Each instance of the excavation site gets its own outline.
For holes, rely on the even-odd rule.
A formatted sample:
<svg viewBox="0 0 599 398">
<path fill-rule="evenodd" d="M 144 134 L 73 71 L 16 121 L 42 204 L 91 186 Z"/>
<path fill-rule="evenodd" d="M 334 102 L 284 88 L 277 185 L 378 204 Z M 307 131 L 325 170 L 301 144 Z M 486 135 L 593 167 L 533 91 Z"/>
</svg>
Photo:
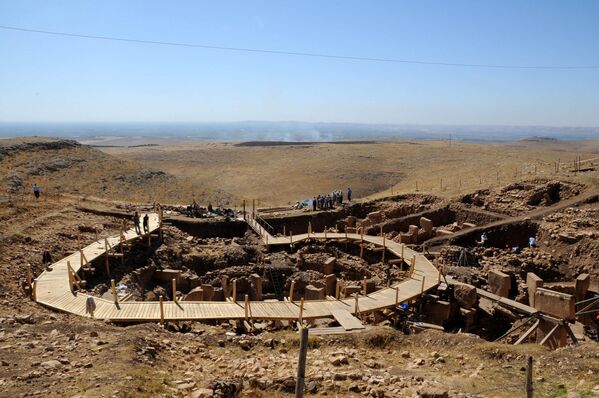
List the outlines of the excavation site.
<svg viewBox="0 0 599 398">
<path fill-rule="evenodd" d="M 71 141 L 38 139 L 1 146 L 0 167 L 6 168 L 10 194 L 0 201 L 3 228 L 0 240 L 0 297 L 4 306 L 0 318 L 0 384 L 8 396 L 131 397 L 281 397 L 292 396 L 443 397 L 516 397 L 531 391 L 537 396 L 594 396 L 599 372 L 599 197 L 593 160 L 538 165 L 525 176 L 494 175 L 469 182 L 440 180 L 437 187 L 396 192 L 391 189 L 363 198 L 341 189 L 289 203 L 237 198 L 218 192 L 186 201 L 164 199 L 143 190 L 145 180 L 169 195 L 185 192 L 180 178 L 143 168 Z M 41 174 L 47 190 L 36 196 L 24 191 L 24 186 Z M 102 185 L 79 185 L 79 174 L 93 181 L 98 164 L 107 174 Z M 81 158 L 80 162 L 58 166 L 57 159 Z M 133 193 L 142 200 L 113 200 Z M 109 197 L 94 196 L 92 191 L 109 193 Z"/>
</svg>

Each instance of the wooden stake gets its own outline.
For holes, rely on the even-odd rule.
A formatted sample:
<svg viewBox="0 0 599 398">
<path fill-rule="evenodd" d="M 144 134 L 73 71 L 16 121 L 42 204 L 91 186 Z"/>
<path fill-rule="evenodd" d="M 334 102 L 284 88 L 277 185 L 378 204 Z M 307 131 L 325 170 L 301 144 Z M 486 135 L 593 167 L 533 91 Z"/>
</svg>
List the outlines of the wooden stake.
<svg viewBox="0 0 599 398">
<path fill-rule="evenodd" d="M 27 264 L 27 282 L 29 287 L 31 287 L 32 281 L 32 271 L 31 264 Z"/>
<path fill-rule="evenodd" d="M 161 295 L 159 296 L 160 314 L 160 321 L 163 325 L 164 321 L 164 311 L 163 296 Z"/>
<path fill-rule="evenodd" d="M 297 374 L 295 390 L 295 398 L 304 398 L 305 373 L 306 361 L 308 345 L 308 328 L 303 327 L 300 331 L 300 346 L 299 353 Z"/>
<path fill-rule="evenodd" d="M 528 356 L 527 360 L 526 375 L 526 397 L 529 398 L 533 398 L 533 391 L 534 393 L 533 384 L 533 360 L 532 356 Z"/>
<path fill-rule="evenodd" d="M 33 280 L 31 293 L 32 295 L 32 300 L 35 301 L 36 301 L 36 292 L 37 282 L 37 278 Z"/>
<path fill-rule="evenodd" d="M 341 284 L 339 280 L 336 280 L 336 292 L 335 297 L 338 301 L 340 297 L 340 294 Z"/>
<path fill-rule="evenodd" d="M 397 306 L 399 303 L 399 288 L 397 285 L 395 288 L 395 305 Z"/>
<path fill-rule="evenodd" d="M 114 279 L 111 279 L 111 287 L 113 298 L 114 303 L 117 304 L 118 304 L 118 298 L 116 290 L 115 281 Z"/>
<path fill-rule="evenodd" d="M 237 297 L 237 284 L 236 279 L 233 280 L 232 293 L 232 300 L 235 304 L 236 303 Z"/>
<path fill-rule="evenodd" d="M 363 254 L 364 244 L 362 244 L 364 243 L 360 244 L 360 258 L 363 258 Z"/>
<path fill-rule="evenodd" d="M 366 296 L 367 294 L 367 278 L 365 275 L 362 282 L 363 288 L 363 295 Z"/>
<path fill-rule="evenodd" d="M 172 294 L 173 302 L 176 303 L 177 303 L 177 291 L 176 282 L 176 278 L 172 278 Z"/>
<path fill-rule="evenodd" d="M 295 280 L 292 280 L 290 286 L 289 301 L 292 302 L 294 301 L 294 296 Z"/>
</svg>

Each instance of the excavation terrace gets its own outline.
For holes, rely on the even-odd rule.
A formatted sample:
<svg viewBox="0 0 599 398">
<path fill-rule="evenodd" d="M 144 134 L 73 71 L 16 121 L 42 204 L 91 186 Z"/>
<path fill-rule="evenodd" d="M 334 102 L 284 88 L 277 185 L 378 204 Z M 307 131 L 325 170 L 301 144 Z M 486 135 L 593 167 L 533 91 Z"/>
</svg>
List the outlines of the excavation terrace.
<svg viewBox="0 0 599 398">
<path fill-rule="evenodd" d="M 580 184 L 559 181 L 533 180 L 492 190 L 478 191 L 453 200 L 418 194 L 392 196 L 377 200 L 356 202 L 327 211 L 296 210 L 287 208 L 259 208 L 254 201 L 245 201 L 226 216 L 203 219 L 188 218 L 178 206 L 138 206 L 149 218 L 149 230 L 138 235 L 132 227 L 127 209 L 79 207 L 79 211 L 111 220 L 103 226 L 81 224 L 78 229 L 76 250 L 36 273 L 39 267 L 29 268 L 24 288 L 35 302 L 51 309 L 122 324 L 157 322 L 175 330 L 184 330 L 187 322 L 199 321 L 207 323 L 234 322 L 238 334 L 307 326 L 314 335 L 358 333 L 374 325 L 388 325 L 412 334 L 429 328 L 449 332 L 470 332 L 489 340 L 517 344 L 533 341 L 554 348 L 597 338 L 598 272 L 594 260 L 598 252 L 597 194 Z M 537 244 L 530 246 L 530 238 L 534 237 Z"/>
</svg>

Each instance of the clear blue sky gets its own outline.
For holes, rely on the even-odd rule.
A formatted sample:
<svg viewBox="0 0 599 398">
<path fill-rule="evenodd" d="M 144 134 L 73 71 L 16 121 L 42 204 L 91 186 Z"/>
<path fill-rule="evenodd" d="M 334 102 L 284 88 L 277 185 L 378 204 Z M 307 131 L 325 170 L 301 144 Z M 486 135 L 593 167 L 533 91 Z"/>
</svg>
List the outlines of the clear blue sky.
<svg viewBox="0 0 599 398">
<path fill-rule="evenodd" d="M 281 120 L 383 123 L 550 125 L 599 126 L 599 70 L 522 70 L 486 69 L 339 60 L 114 42 L 0 30 L 0 121 L 204 121 Z M 599 1 L 248 1 L 54 1 L 0 0 L 0 25 L 95 35 L 213 45 L 444 62 L 531 65 L 599 65 Z"/>
</svg>

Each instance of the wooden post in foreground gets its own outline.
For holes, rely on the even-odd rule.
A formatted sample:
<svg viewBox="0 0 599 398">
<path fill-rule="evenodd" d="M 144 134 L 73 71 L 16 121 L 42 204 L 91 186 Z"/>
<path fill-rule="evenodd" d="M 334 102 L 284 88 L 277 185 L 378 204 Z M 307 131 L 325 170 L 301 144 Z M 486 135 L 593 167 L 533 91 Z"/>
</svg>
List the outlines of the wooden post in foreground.
<svg viewBox="0 0 599 398">
<path fill-rule="evenodd" d="M 172 294 L 173 302 L 176 303 L 177 303 L 177 298 L 176 291 L 177 293 L 176 283 L 176 279 L 174 278 L 172 278 Z"/>
<path fill-rule="evenodd" d="M 304 398 L 305 373 L 306 361 L 308 345 L 308 328 L 303 327 L 300 331 L 300 344 L 299 353 L 297 374 L 295 390 L 295 398 Z"/>
<path fill-rule="evenodd" d="M 533 380 L 532 376 L 533 368 L 533 360 L 532 356 L 528 356 L 527 360 L 526 375 L 526 397 L 529 398 L 533 398 Z"/>
<path fill-rule="evenodd" d="M 115 281 L 114 279 L 111 279 L 111 287 L 113 298 L 114 303 L 117 304 L 118 304 L 118 298 L 116 290 Z"/>
<path fill-rule="evenodd" d="M 161 295 L 159 296 L 160 314 L 160 322 L 163 323 L 164 323 L 164 313 L 163 296 Z"/>
</svg>

